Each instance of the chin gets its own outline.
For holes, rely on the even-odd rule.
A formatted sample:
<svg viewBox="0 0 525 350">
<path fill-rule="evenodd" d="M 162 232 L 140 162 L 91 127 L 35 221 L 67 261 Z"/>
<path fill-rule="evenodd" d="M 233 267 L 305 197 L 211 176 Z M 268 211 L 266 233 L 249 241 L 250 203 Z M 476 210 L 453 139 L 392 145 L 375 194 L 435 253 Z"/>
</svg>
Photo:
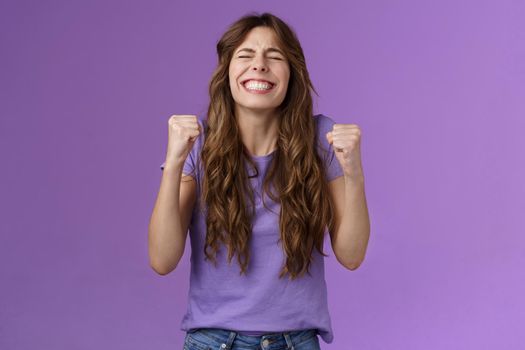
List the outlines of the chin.
<svg viewBox="0 0 525 350">
<path fill-rule="evenodd" d="M 257 104 L 256 104 L 246 104 L 241 106 L 246 109 L 257 110 L 269 110 L 274 109 L 278 107 L 278 105 Z"/>
</svg>

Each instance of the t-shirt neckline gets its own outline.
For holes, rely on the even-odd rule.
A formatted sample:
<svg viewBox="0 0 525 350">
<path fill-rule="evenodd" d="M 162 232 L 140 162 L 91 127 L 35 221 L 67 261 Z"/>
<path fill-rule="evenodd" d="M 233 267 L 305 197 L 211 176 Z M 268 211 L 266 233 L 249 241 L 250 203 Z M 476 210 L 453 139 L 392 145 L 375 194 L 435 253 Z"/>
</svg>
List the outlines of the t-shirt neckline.
<svg viewBox="0 0 525 350">
<path fill-rule="evenodd" d="M 258 155 L 250 155 L 250 156 L 254 161 L 259 162 L 264 162 L 270 160 L 273 156 L 276 151 L 277 150 L 274 150 L 268 154 L 264 155 L 256 156 Z"/>
</svg>

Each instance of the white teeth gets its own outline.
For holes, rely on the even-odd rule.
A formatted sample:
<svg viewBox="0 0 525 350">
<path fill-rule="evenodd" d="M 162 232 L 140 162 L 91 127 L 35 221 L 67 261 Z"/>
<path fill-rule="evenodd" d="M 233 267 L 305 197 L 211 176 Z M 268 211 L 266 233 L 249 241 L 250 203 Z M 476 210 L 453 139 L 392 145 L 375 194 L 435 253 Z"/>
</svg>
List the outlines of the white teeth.
<svg viewBox="0 0 525 350">
<path fill-rule="evenodd" d="M 272 85 L 271 85 L 267 83 L 255 81 L 249 81 L 245 83 L 245 87 L 248 89 L 257 90 L 268 90 L 272 88 Z"/>
</svg>

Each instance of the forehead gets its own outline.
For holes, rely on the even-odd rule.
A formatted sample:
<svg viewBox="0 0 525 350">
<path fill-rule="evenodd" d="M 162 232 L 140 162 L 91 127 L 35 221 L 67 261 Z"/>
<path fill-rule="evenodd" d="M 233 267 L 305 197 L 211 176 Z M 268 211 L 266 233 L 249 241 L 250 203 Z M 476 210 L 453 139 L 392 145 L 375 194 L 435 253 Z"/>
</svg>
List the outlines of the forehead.
<svg viewBox="0 0 525 350">
<path fill-rule="evenodd" d="M 271 28 L 265 27 L 255 27 L 247 34 L 243 42 L 239 46 L 236 51 L 240 49 L 245 47 L 249 47 L 253 49 L 263 49 L 271 47 L 279 48 L 277 36 Z"/>
</svg>

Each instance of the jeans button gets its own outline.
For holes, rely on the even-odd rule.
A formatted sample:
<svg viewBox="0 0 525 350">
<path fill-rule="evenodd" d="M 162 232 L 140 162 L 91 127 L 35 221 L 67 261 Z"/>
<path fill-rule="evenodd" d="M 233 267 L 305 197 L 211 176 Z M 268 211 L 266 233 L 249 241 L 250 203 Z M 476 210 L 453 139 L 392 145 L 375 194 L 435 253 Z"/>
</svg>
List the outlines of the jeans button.
<svg viewBox="0 0 525 350">
<path fill-rule="evenodd" d="M 268 346 L 269 342 L 269 340 L 268 339 L 264 339 L 263 342 L 263 346 L 266 347 Z"/>
</svg>

